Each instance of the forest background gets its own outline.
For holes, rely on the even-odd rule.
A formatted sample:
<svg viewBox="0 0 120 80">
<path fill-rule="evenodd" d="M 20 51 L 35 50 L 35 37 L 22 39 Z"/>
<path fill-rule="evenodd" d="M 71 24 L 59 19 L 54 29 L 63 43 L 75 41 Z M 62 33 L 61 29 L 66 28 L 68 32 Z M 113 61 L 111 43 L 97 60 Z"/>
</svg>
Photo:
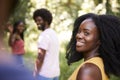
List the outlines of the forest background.
<svg viewBox="0 0 120 80">
<path fill-rule="evenodd" d="M 61 71 L 60 80 L 67 80 L 67 79 L 71 74 L 74 70 L 82 61 L 77 62 L 73 64 L 70 66 L 67 65 L 67 61 L 65 57 L 66 47 L 68 43 L 70 40 L 72 30 L 74 21 L 77 17 L 86 13 L 106 14 L 108 14 L 115 15 L 119 17 L 120 17 L 120 0 L 20 0 L 19 4 L 18 5 L 15 10 L 15 13 L 10 16 L 9 22 L 13 24 L 14 22 L 18 20 L 22 20 L 26 23 L 25 28 L 26 26 L 25 37 L 25 48 L 26 52 L 24 60 L 25 60 L 25 64 L 32 72 L 34 65 L 35 60 L 37 53 L 37 42 L 38 36 L 40 33 L 41 32 L 37 30 L 37 27 L 33 20 L 32 15 L 33 17 L 33 12 L 37 9 L 42 8 L 46 8 L 51 11 L 51 12 L 53 16 L 53 21 L 51 27 L 57 32 L 60 44 L 60 67 Z M 10 49 L 8 45 L 7 45 L 9 34 L 7 31 L 5 37 L 6 45 L 8 48 L 9 51 Z M 109 80 L 120 80 L 120 78 L 118 78 L 114 76 L 111 75 L 111 79 Z"/>
</svg>

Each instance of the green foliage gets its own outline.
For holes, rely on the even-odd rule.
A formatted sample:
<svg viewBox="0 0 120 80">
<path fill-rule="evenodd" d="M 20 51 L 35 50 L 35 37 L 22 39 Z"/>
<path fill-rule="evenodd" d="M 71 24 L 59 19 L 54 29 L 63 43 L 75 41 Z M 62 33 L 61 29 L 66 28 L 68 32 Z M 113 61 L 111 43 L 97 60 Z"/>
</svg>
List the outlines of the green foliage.
<svg viewBox="0 0 120 80">
<path fill-rule="evenodd" d="M 24 65 L 27 66 L 32 72 L 34 70 L 34 66 L 36 57 L 36 55 L 34 55 L 34 52 L 27 51 L 24 56 Z"/>
<path fill-rule="evenodd" d="M 103 0 L 94 0 L 95 5 L 97 5 L 103 2 Z"/>
<path fill-rule="evenodd" d="M 70 65 L 67 64 L 67 59 L 65 58 L 66 54 L 65 51 L 66 53 L 65 49 L 66 51 L 66 46 L 68 42 L 64 42 L 61 46 L 64 50 L 63 49 L 60 53 L 60 67 L 61 71 L 60 80 L 67 80 L 73 72 L 80 64 L 82 61 L 82 60 L 78 62 L 74 63 Z"/>
<path fill-rule="evenodd" d="M 36 57 L 37 51 L 32 48 L 37 48 L 35 44 L 36 44 L 39 32 L 38 31 L 35 27 L 35 24 L 33 24 L 31 12 L 33 11 L 30 9 L 34 9 L 35 11 L 36 7 L 35 9 L 36 4 L 39 4 L 39 8 L 42 8 L 43 6 L 48 9 L 52 12 L 54 18 L 52 26 L 58 33 L 59 34 L 63 33 L 65 31 L 72 31 L 73 24 L 75 19 L 82 14 L 90 12 L 93 12 L 99 14 L 103 13 L 116 15 L 119 16 L 120 16 L 120 0 L 43 0 L 44 4 L 40 5 L 40 3 L 33 4 L 35 3 L 32 3 L 36 1 L 37 0 L 33 0 L 33 2 L 30 0 L 20 0 L 20 2 L 18 6 L 16 8 L 15 13 L 11 16 L 10 20 L 13 24 L 15 20 L 22 20 L 26 22 L 27 23 L 26 28 L 27 26 L 27 29 L 25 33 L 25 39 L 26 51 L 27 51 L 25 55 L 25 64 L 33 67 L 30 67 L 30 68 L 34 69 L 33 68 L 34 61 Z M 64 40 L 62 41 L 61 42 L 60 59 L 60 65 L 61 71 L 60 80 L 67 80 L 68 78 L 76 68 L 81 62 L 82 61 L 73 64 L 70 66 L 67 65 L 67 61 L 65 57 L 65 48 L 68 42 L 69 41 Z M 116 76 L 111 76 L 111 79 L 109 80 L 120 80 L 120 78 L 114 77 Z M 97 6 L 98 8 L 101 3 L 102 7 L 99 7 L 101 8 L 97 10 Z M 118 5 L 114 8 L 112 6 L 113 4 Z M 117 1 L 115 2 L 113 3 L 113 1 Z M 104 8 L 104 4 L 106 4 L 105 6 Z M 93 3 L 95 4 L 90 4 Z M 64 35 L 66 35 L 65 33 Z M 87 1 L 89 2 L 86 2 Z"/>
<path fill-rule="evenodd" d="M 120 78 L 116 77 L 112 75 L 110 79 L 111 80 L 120 80 Z"/>
<path fill-rule="evenodd" d="M 67 80 L 76 68 L 80 65 L 81 61 L 75 63 L 69 66 L 68 67 L 67 62 L 65 57 L 65 53 L 61 53 L 60 56 L 60 67 L 61 71 L 60 80 Z"/>
<path fill-rule="evenodd" d="M 17 7 L 16 7 L 13 15 L 11 16 L 10 21 L 13 23 L 18 20 L 26 21 L 25 20 L 26 18 L 30 17 L 30 13 L 29 15 L 30 12 L 32 7 L 34 7 L 34 6 L 33 2 L 32 4 L 30 0 L 20 0 L 19 4 L 17 4 Z"/>
<path fill-rule="evenodd" d="M 119 17 L 120 17 L 120 0 L 105 0 L 107 2 L 105 4 L 106 14 L 115 15 Z M 104 0 L 94 0 L 94 2 L 96 5 L 96 6 L 100 4 L 101 3 L 105 3 L 103 2 Z"/>
</svg>

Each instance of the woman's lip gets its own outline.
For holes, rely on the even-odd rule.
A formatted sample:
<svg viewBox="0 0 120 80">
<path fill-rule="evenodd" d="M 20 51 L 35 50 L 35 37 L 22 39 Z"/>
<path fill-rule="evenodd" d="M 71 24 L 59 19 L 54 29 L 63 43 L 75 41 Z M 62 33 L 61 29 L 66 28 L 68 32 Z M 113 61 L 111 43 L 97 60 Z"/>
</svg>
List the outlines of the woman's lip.
<svg viewBox="0 0 120 80">
<path fill-rule="evenodd" d="M 82 42 L 78 42 L 77 41 L 76 46 L 81 47 L 79 46 L 84 46 L 84 43 Z"/>
</svg>

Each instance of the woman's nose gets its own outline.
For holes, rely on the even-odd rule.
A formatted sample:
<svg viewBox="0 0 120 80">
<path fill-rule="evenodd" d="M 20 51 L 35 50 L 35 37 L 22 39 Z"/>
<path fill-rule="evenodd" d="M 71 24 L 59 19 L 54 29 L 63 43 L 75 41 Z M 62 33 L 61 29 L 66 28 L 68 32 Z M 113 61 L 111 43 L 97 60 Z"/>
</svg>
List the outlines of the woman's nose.
<svg viewBox="0 0 120 80">
<path fill-rule="evenodd" d="M 78 39 L 82 39 L 83 37 L 83 33 L 81 32 L 82 33 L 77 33 L 76 38 Z"/>
</svg>

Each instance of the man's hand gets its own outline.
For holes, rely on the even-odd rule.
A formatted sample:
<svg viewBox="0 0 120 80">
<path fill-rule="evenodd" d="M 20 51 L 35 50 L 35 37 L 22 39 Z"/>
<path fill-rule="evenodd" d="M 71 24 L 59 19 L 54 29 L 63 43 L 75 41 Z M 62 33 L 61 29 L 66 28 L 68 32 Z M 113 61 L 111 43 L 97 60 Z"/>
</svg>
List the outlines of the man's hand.
<svg viewBox="0 0 120 80">
<path fill-rule="evenodd" d="M 39 63 L 41 62 L 37 59 L 35 63 L 35 70 L 34 68 L 33 76 L 36 77 L 36 76 L 39 72 L 39 68 L 38 70 L 39 67 L 37 67 L 41 65 Z"/>
</svg>

